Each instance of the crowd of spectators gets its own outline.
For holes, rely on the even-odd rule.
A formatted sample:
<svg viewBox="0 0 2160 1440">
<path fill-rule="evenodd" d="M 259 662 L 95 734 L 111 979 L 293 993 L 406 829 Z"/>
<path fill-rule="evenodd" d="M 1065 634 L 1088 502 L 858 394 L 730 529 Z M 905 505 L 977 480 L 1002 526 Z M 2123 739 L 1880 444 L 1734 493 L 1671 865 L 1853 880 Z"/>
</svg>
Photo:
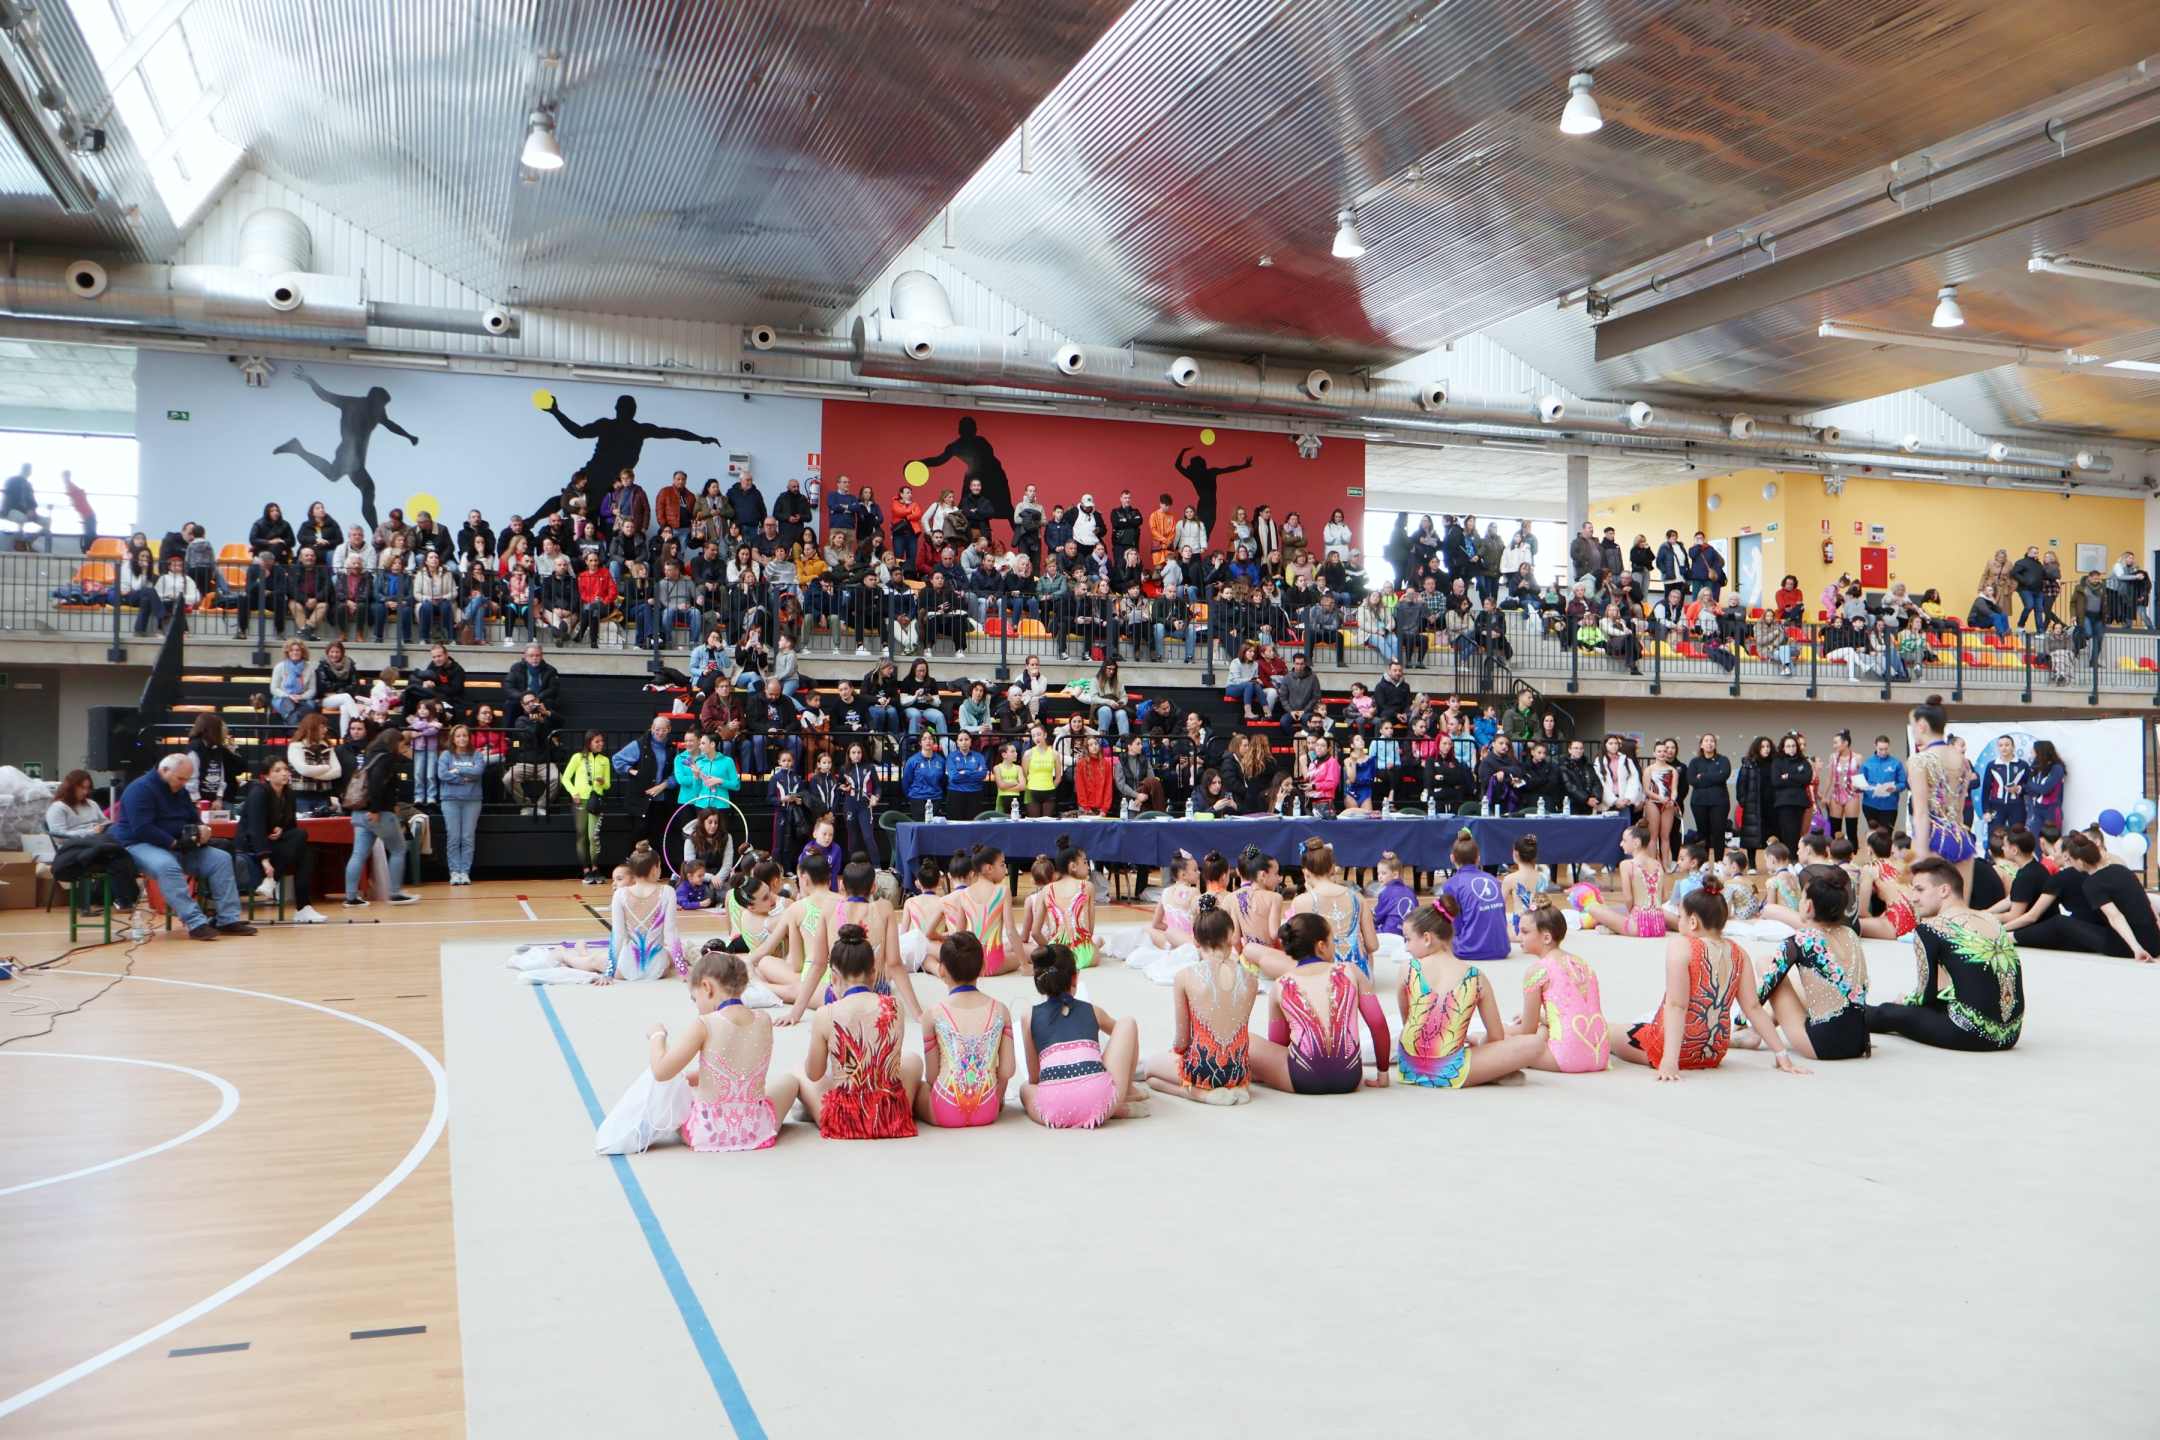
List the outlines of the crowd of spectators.
<svg viewBox="0 0 2160 1440">
<path fill-rule="evenodd" d="M 1261 504 L 1213 522 L 1164 493 L 1144 512 L 1128 489 L 1106 510 L 1088 493 L 1074 506 L 1046 505 L 1030 485 L 1003 517 L 975 481 L 930 503 L 903 485 L 886 501 L 842 477 L 823 495 L 792 481 L 770 502 L 746 474 L 693 488 L 680 470 L 651 498 L 625 470 L 592 513 L 582 472 L 531 520 L 513 516 L 498 528 L 473 509 L 454 533 L 433 515 L 392 510 L 377 529 L 343 525 L 317 500 L 295 526 L 273 502 L 250 528 L 245 576 L 233 580 L 200 526 L 190 522 L 154 548 L 138 534 L 119 570 L 118 590 L 143 632 L 192 611 L 226 617 L 240 635 L 257 625 L 304 639 L 529 643 L 692 650 L 691 683 L 711 667 L 796 689 L 798 657 L 820 631 L 831 650 L 905 658 L 963 651 L 970 636 L 1002 627 L 1067 657 L 1193 660 L 1199 647 L 1219 647 L 1250 710 L 1272 709 L 1288 673 L 1287 654 L 1426 668 L 1437 653 L 1497 689 L 1526 636 L 1601 657 L 1634 675 L 1663 646 L 1731 670 L 1750 658 L 1791 673 L 1802 644 L 1852 678 L 1904 679 L 1939 652 L 1941 637 L 1962 628 L 2034 630 L 2033 650 L 2061 684 L 2105 628 L 2141 624 L 2151 579 L 2129 551 L 2106 571 L 2066 578 L 2054 552 L 1995 553 L 1961 617 L 1936 589 L 1866 591 L 1847 575 L 1810 597 L 1789 574 L 1765 603 L 1748 607 L 1730 587 L 1724 553 L 1702 533 L 1631 538 L 1586 524 L 1569 541 L 1565 567 L 1540 566 L 1534 527 L 1459 516 L 1398 517 L 1380 572 L 1372 571 L 1341 509 L 1310 536 L 1300 515 Z"/>
</svg>

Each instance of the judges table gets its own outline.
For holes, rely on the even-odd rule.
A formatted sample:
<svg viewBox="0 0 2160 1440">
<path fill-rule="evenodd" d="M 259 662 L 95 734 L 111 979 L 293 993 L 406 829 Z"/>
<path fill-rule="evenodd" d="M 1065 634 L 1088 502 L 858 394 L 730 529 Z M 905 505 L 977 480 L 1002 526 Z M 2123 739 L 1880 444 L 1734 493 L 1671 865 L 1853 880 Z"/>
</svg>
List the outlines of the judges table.
<svg viewBox="0 0 2160 1440">
<path fill-rule="evenodd" d="M 1288 867 L 1297 864 L 1308 838 L 1326 840 L 1343 866 L 1371 866 L 1388 850 L 1418 869 L 1450 868 L 1452 843 L 1466 827 L 1479 844 L 1481 864 L 1508 864 L 1514 842 L 1526 833 L 1538 836 L 1540 863 L 1616 864 L 1626 820 L 1619 816 L 1488 816 L 1476 814 L 1339 819 L 1283 818 L 1278 816 L 1140 820 L 983 818 L 969 821 L 902 822 L 895 829 L 898 874 L 911 875 L 919 856 L 945 857 L 979 844 L 993 844 L 1012 857 L 1054 853 L 1062 836 L 1087 853 L 1093 862 L 1164 867 L 1180 849 L 1198 856 L 1215 849 L 1234 861 L 1247 845 L 1256 846 Z"/>
</svg>

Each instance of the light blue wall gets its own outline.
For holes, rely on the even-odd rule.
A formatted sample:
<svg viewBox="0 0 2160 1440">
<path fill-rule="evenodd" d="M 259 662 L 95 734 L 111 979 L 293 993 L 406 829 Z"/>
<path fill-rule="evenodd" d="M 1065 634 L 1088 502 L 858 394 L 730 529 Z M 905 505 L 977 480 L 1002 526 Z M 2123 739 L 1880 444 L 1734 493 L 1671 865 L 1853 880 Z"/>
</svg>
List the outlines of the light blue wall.
<svg viewBox="0 0 2160 1440">
<path fill-rule="evenodd" d="M 265 388 L 247 388 L 237 365 L 220 356 L 142 351 L 136 377 L 142 528 L 154 536 L 191 519 L 202 522 L 217 542 L 241 541 L 266 502 L 276 501 L 295 524 L 318 498 L 342 524 L 360 520 L 359 496 L 351 482 L 327 482 L 304 461 L 272 451 L 290 437 L 326 459 L 337 450 L 339 412 L 319 399 L 282 359 Z M 368 460 L 380 516 L 424 493 L 438 496 L 452 530 L 475 505 L 498 528 L 511 513 L 527 514 L 555 492 L 592 454 L 593 441 L 573 438 L 531 403 L 537 380 L 374 366 L 311 364 L 305 368 L 328 391 L 358 396 L 379 385 L 390 393 L 388 417 L 420 438 L 417 447 L 383 428 L 372 432 Z M 546 381 L 563 413 L 581 422 L 612 414 L 618 394 L 634 395 L 640 421 L 717 437 L 719 447 L 672 440 L 648 440 L 638 464 L 638 480 L 650 496 L 680 467 L 697 489 L 709 475 L 726 482 L 730 455 L 747 455 L 755 479 L 769 499 L 806 472 L 807 457 L 820 449 L 822 403 L 815 400 Z M 187 421 L 168 419 L 168 411 L 186 411 Z"/>
</svg>

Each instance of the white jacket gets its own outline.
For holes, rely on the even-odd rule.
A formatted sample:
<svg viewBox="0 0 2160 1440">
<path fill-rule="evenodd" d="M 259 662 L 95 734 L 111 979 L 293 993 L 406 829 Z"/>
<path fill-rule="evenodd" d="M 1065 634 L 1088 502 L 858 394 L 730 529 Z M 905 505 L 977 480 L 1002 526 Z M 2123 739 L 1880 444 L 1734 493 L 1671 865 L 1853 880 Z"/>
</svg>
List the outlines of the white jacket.
<svg viewBox="0 0 2160 1440">
<path fill-rule="evenodd" d="M 1625 755 L 1615 756 L 1600 754 L 1595 762 L 1604 804 L 1608 810 L 1623 807 L 1633 808 L 1641 805 L 1643 797 L 1640 772 L 1634 761 Z"/>
</svg>

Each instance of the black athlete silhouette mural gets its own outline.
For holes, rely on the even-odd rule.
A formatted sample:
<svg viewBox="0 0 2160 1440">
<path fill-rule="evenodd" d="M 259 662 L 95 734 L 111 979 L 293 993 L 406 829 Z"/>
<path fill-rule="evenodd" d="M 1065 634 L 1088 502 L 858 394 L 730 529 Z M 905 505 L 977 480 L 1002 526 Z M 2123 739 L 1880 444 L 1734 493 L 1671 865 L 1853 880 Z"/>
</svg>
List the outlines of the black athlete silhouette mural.
<svg viewBox="0 0 2160 1440">
<path fill-rule="evenodd" d="M 654 425 L 636 420 L 637 401 L 631 394 L 618 395 L 613 417 L 602 416 L 588 423 L 575 422 L 563 413 L 550 394 L 543 409 L 572 437 L 595 440 L 593 451 L 583 467 L 588 516 L 598 516 L 602 500 L 623 469 L 636 469 L 646 440 L 678 440 L 717 446 L 723 443 L 716 438 L 679 428 Z M 535 521 L 560 507 L 560 495 L 552 497 L 527 519 Z"/>
<path fill-rule="evenodd" d="M 1251 468 L 1255 462 L 1250 455 L 1240 464 L 1218 467 L 1210 467 L 1202 454 L 1191 452 L 1190 446 L 1180 448 L 1174 468 L 1192 484 L 1196 499 L 1196 513 L 1203 527 L 1212 535 L 1217 514 L 1217 483 L 1221 477 Z"/>
<path fill-rule="evenodd" d="M 958 423 L 958 437 L 936 455 L 923 457 L 921 463 L 933 469 L 951 460 L 958 460 L 964 465 L 961 489 L 965 494 L 967 480 L 982 480 L 983 494 L 992 506 L 994 515 L 1009 522 L 1013 515 L 1013 500 L 1007 475 L 989 440 L 979 435 L 977 421 L 971 416 L 963 416 Z"/>
<path fill-rule="evenodd" d="M 371 433 L 379 426 L 417 445 L 419 439 L 387 416 L 391 393 L 381 386 L 372 387 L 364 396 L 343 395 L 323 389 L 303 367 L 295 365 L 293 373 L 306 382 L 317 398 L 339 410 L 339 441 L 334 457 L 327 460 L 308 451 L 295 436 L 274 448 L 273 454 L 293 454 L 307 463 L 328 480 L 350 479 L 360 493 L 362 512 L 371 532 L 379 524 L 375 503 L 376 484 L 366 465 Z"/>
</svg>

